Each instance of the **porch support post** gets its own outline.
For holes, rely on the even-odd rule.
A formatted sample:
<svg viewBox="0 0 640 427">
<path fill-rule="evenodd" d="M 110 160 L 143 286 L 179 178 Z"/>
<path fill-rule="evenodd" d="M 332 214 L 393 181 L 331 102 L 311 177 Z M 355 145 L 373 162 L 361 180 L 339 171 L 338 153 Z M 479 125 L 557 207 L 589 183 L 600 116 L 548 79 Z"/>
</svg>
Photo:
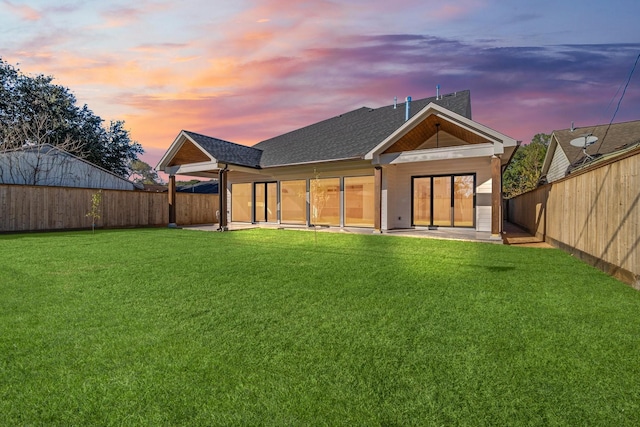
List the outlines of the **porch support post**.
<svg viewBox="0 0 640 427">
<path fill-rule="evenodd" d="M 176 175 L 172 174 L 169 176 L 168 191 L 169 218 L 169 222 L 168 226 L 171 228 L 177 227 L 176 220 L 176 189 L 175 176 Z"/>
<path fill-rule="evenodd" d="M 381 233 L 381 216 L 382 212 L 381 208 L 382 196 L 382 166 L 375 166 L 374 171 L 374 233 Z"/>
<path fill-rule="evenodd" d="M 499 155 L 492 155 L 491 160 L 492 194 L 491 227 L 491 238 L 501 238 L 501 216 L 502 194 L 502 185 L 501 162 Z"/>
<path fill-rule="evenodd" d="M 226 169 L 220 169 L 218 175 L 218 183 L 219 205 L 219 219 L 218 217 L 219 224 L 218 231 L 228 231 L 227 218 L 227 175 L 228 171 Z"/>
</svg>

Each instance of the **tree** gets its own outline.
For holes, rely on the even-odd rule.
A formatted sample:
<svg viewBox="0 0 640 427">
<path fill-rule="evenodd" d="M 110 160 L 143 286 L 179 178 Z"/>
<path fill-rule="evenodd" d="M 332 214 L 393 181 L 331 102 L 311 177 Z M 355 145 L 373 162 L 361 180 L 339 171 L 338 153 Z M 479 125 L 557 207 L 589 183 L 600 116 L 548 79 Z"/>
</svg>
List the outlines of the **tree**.
<svg viewBox="0 0 640 427">
<path fill-rule="evenodd" d="M 69 172 L 74 159 L 73 155 L 82 156 L 82 146 L 68 137 L 63 141 L 53 141 L 51 133 L 47 130 L 51 128 L 50 115 L 46 112 L 41 112 L 34 116 L 29 123 L 19 123 L 6 129 L 3 135 L 3 148 L 0 152 L 0 182 L 7 183 L 31 185 L 60 185 L 65 179 L 65 174 Z"/>
<path fill-rule="evenodd" d="M 510 198 L 534 189 L 537 187 L 539 181 L 546 152 L 551 135 L 540 133 L 534 136 L 529 144 L 520 146 L 517 150 L 510 163 L 503 175 L 503 190 L 505 197 Z"/>
<path fill-rule="evenodd" d="M 132 174 L 130 178 L 133 179 L 134 182 L 144 184 L 161 184 L 161 182 L 156 171 L 148 164 L 146 162 L 139 160 L 135 160 L 131 162 L 130 169 Z"/>
<path fill-rule="evenodd" d="M 52 83 L 53 77 L 44 75 L 30 76 L 23 73 L 0 58 L 0 152 L 7 152 L 27 146 L 39 146 L 49 144 L 67 151 L 72 146 L 72 153 L 119 175 L 125 177 L 129 176 L 129 166 L 143 151 L 141 145 L 131 140 L 129 131 L 125 129 L 123 121 L 111 121 L 108 127 L 103 127 L 103 120 L 92 112 L 86 105 L 78 108 L 75 96 L 65 87 Z"/>
</svg>

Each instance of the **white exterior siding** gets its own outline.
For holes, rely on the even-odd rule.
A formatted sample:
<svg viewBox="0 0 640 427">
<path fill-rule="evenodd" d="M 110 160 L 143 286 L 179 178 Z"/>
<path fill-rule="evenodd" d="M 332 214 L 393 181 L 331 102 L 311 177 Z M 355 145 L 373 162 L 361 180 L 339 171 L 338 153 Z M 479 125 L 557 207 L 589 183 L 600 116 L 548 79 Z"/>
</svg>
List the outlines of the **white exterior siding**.
<svg viewBox="0 0 640 427">
<path fill-rule="evenodd" d="M 387 229 L 400 228 L 410 228 L 412 215 L 411 208 L 411 181 L 412 177 L 421 176 L 459 174 L 476 174 L 476 231 L 491 231 L 491 191 L 490 158 L 473 158 L 471 159 L 461 159 L 394 165 L 387 166 L 383 170 L 383 177 L 386 172 L 388 177 L 392 194 L 389 198 L 392 207 L 388 208 L 386 215 Z"/>
<path fill-rule="evenodd" d="M 559 145 L 556 148 L 547 173 L 547 182 L 551 182 L 556 181 L 566 176 L 566 172 L 570 164 L 569 160 Z"/>
<path fill-rule="evenodd" d="M 491 204 L 492 190 L 492 180 L 489 174 L 482 174 L 478 173 L 476 177 L 476 229 L 479 231 L 484 231 L 491 232 L 491 218 L 492 208 Z"/>
</svg>

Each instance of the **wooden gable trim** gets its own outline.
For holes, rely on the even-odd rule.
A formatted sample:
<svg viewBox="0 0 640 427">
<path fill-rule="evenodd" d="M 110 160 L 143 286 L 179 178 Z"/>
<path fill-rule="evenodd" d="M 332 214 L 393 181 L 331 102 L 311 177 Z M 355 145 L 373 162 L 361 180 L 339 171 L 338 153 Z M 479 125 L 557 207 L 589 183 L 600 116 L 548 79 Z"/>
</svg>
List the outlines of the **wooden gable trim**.
<svg viewBox="0 0 640 427">
<path fill-rule="evenodd" d="M 436 130 L 436 123 L 440 123 L 440 128 L 451 135 L 471 145 L 489 143 L 494 145 L 494 154 L 504 154 L 504 147 L 517 147 L 517 141 L 481 124 L 435 104 L 430 103 L 365 155 L 364 159 L 371 159 L 375 163 L 382 153 L 391 154 L 392 150 L 399 152 L 415 150 L 432 137 Z"/>
<path fill-rule="evenodd" d="M 456 146 L 466 144 L 480 144 L 489 142 L 488 139 L 478 134 L 474 133 L 436 115 L 430 115 L 425 119 L 419 123 L 382 153 L 384 154 L 415 150 L 424 145 L 426 142 L 431 140 L 433 147 L 427 148 L 440 148 L 450 146 Z M 436 143 L 434 138 L 440 135 L 443 136 L 443 144 Z M 445 138 L 445 135 L 449 135 L 456 139 L 457 143 L 451 143 L 451 138 Z"/>
<path fill-rule="evenodd" d="M 198 147 L 192 142 L 187 140 L 186 140 L 178 150 L 177 152 L 169 162 L 168 166 L 175 166 L 196 163 L 200 163 L 212 161 L 211 157 L 206 154 Z"/>
</svg>

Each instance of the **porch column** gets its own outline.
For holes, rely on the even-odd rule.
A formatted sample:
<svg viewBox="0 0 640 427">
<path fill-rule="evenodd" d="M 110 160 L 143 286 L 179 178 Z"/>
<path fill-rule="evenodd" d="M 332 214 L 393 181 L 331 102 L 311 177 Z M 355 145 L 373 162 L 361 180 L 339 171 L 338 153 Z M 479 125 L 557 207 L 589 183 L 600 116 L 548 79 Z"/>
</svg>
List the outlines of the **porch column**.
<svg viewBox="0 0 640 427">
<path fill-rule="evenodd" d="M 219 224 L 218 231 L 228 231 L 227 218 L 227 175 L 228 171 L 224 169 L 220 169 L 218 175 L 218 182 L 219 204 L 219 219 L 218 217 Z"/>
<path fill-rule="evenodd" d="M 491 234 L 491 238 L 500 238 L 501 229 L 502 229 L 501 225 L 502 185 L 501 162 L 499 155 L 493 155 L 491 159 L 492 195 Z"/>
<path fill-rule="evenodd" d="M 175 175 L 171 174 L 169 177 L 168 190 L 169 218 L 169 222 L 168 226 L 172 228 L 177 227 L 176 220 L 176 192 Z"/>
<path fill-rule="evenodd" d="M 381 233 L 381 216 L 382 212 L 381 208 L 382 196 L 382 167 L 377 165 L 374 169 L 374 233 Z"/>
</svg>

